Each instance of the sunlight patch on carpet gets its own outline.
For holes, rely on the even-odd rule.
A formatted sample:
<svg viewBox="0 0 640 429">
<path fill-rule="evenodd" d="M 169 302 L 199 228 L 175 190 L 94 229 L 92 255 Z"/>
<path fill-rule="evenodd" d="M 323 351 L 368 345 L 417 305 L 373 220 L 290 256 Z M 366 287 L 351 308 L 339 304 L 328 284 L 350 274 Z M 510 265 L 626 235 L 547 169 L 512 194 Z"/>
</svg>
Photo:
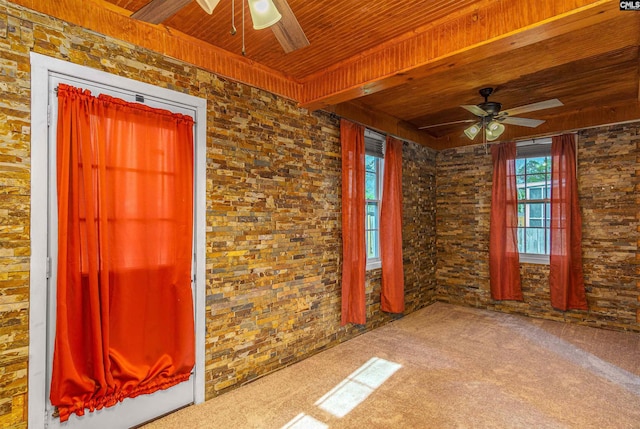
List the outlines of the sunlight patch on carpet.
<svg viewBox="0 0 640 429">
<path fill-rule="evenodd" d="M 329 426 L 318 420 L 310 416 L 303 413 L 301 413 L 292 420 L 282 427 L 282 429 L 328 429 Z"/>
<path fill-rule="evenodd" d="M 399 369 L 402 365 L 379 358 L 375 357 L 364 364 L 316 402 L 315 405 L 322 409 L 339 418 L 345 417 L 348 413 L 361 403 Z"/>
</svg>

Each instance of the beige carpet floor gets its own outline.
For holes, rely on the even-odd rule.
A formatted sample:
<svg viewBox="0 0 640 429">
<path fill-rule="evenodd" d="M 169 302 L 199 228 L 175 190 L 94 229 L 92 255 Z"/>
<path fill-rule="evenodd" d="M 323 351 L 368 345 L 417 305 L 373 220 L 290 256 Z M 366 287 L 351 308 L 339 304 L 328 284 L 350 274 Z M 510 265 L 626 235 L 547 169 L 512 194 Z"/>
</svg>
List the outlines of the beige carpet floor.
<svg viewBox="0 0 640 429">
<path fill-rule="evenodd" d="M 182 428 L 272 428 L 276 429 L 403 428 L 640 428 L 640 334 L 610 331 L 437 303 L 394 322 L 202 404 L 186 408 L 147 425 L 145 429 Z"/>
</svg>

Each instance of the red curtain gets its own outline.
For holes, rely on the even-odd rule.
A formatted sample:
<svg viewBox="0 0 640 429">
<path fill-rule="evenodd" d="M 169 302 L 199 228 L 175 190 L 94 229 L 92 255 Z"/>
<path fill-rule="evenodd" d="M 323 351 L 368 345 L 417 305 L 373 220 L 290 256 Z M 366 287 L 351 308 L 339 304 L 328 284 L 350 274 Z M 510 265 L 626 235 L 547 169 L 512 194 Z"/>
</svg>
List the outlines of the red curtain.
<svg viewBox="0 0 640 429">
<path fill-rule="evenodd" d="M 565 311 L 571 309 L 588 310 L 582 270 L 581 239 L 582 234 L 581 225 L 581 217 L 578 198 L 576 171 L 576 153 L 575 134 L 552 137 L 552 144 L 551 224 L 550 284 L 551 303 L 554 308 Z"/>
<path fill-rule="evenodd" d="M 491 295 L 494 300 L 523 300 L 520 277 L 519 256 L 517 241 L 517 227 L 518 223 L 517 210 L 517 196 L 515 160 L 516 156 L 516 147 L 514 141 L 491 146 L 493 165 L 493 178 L 490 223 L 490 261 L 490 283 Z"/>
<path fill-rule="evenodd" d="M 364 227 L 365 215 L 364 178 L 365 180 L 364 164 L 365 150 L 364 127 L 342 119 L 340 125 L 342 158 L 342 231 L 343 253 L 342 292 L 342 306 L 341 325 L 349 323 L 362 324 L 366 323 L 365 292 L 365 282 L 366 260 Z"/>
<path fill-rule="evenodd" d="M 382 199 L 381 208 L 380 231 L 381 235 L 380 244 L 382 268 L 381 303 L 381 310 L 392 313 L 401 313 L 405 310 L 404 295 L 404 278 L 402 244 L 402 152 L 403 142 L 388 135 L 386 142 Z"/>
<path fill-rule="evenodd" d="M 58 89 L 59 115 L 57 133 L 58 241 L 57 312 L 50 400 L 58 409 L 61 421 L 66 421 L 72 412 L 82 416 L 85 411 L 114 405 L 125 398 L 164 389 L 188 379 L 195 361 L 194 340 L 194 321 L 191 284 L 193 197 L 193 121 L 189 117 L 104 96 L 94 97 L 89 92 L 61 84 Z"/>
</svg>

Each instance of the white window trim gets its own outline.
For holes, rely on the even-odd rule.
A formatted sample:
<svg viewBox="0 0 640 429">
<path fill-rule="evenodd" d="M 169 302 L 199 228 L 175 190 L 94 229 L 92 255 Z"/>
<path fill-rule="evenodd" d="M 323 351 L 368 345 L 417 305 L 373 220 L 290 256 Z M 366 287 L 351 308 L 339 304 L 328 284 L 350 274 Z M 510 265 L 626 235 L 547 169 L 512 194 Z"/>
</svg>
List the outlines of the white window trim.
<svg viewBox="0 0 640 429">
<path fill-rule="evenodd" d="M 544 264 L 548 265 L 550 262 L 550 255 L 522 253 L 521 253 L 519 255 L 519 262 L 523 263 L 538 264 Z"/>
<path fill-rule="evenodd" d="M 195 237 L 194 250 L 195 340 L 194 395 L 195 403 L 205 402 L 205 297 L 206 211 L 206 148 L 207 100 L 75 64 L 31 52 L 31 210 L 30 234 L 31 240 L 29 317 L 29 334 L 28 425 L 35 428 L 44 427 L 46 405 L 47 361 L 47 295 L 46 290 L 48 265 L 47 256 L 47 238 L 48 188 L 48 95 L 49 75 L 55 73 L 77 77 L 104 85 L 120 88 L 145 96 L 154 97 L 192 108 L 194 112 L 195 130 L 195 158 L 194 229 Z"/>
<path fill-rule="evenodd" d="M 381 267 L 381 258 L 372 258 L 374 259 L 369 259 L 367 260 L 366 271 L 369 271 L 382 268 Z"/>
</svg>

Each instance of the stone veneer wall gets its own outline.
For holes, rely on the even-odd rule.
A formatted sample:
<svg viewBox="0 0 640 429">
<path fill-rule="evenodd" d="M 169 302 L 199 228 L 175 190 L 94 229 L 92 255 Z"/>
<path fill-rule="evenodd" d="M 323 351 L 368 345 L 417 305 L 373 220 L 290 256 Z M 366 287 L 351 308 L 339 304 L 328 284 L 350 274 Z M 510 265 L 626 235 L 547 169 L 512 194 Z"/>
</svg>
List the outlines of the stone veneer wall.
<svg viewBox="0 0 640 429">
<path fill-rule="evenodd" d="M 441 151 L 437 157 L 437 298 L 441 301 L 563 321 L 570 321 L 605 328 L 640 331 L 638 315 L 639 280 L 640 200 L 636 195 L 640 188 L 640 122 L 581 131 L 578 135 L 578 179 L 583 228 L 583 267 L 589 310 L 563 312 L 555 310 L 549 304 L 548 265 L 521 263 L 521 274 L 524 302 L 494 301 L 490 297 L 488 257 L 492 167 L 491 157 L 481 145 Z"/>
<path fill-rule="evenodd" d="M 79 28 L 0 0 L 0 265 L 0 427 L 25 427 L 27 418 L 28 314 L 29 309 L 30 101 L 29 51 L 36 52 L 208 99 L 206 286 L 207 290 L 206 389 L 207 399 L 394 319 L 379 310 L 380 270 L 370 272 L 367 281 L 367 326 L 340 327 L 341 182 L 338 120 L 324 113 L 310 113 L 287 100 L 241 84 L 231 82 L 203 70 L 120 41 Z M 404 256 L 406 275 L 407 313 L 431 304 L 435 294 L 435 152 L 412 143 L 404 143 Z"/>
</svg>

